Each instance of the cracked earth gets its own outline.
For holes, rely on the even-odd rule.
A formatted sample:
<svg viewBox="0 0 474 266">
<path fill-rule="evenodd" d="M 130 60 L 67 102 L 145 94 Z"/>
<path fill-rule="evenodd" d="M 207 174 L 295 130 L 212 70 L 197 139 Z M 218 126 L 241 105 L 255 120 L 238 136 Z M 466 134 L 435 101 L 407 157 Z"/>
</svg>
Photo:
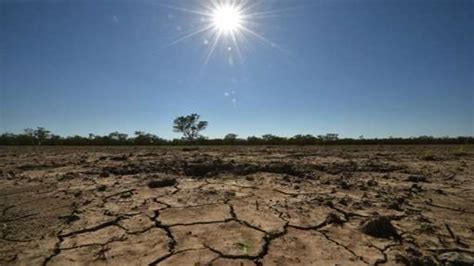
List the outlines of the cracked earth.
<svg viewBox="0 0 474 266">
<path fill-rule="evenodd" d="M 202 147 L 198 148 L 126 147 L 0 147 L 0 265 L 50 265 L 91 264 L 138 265 L 420 265 L 474 265 L 474 148 L 469 146 L 396 146 L 309 147 Z"/>
</svg>

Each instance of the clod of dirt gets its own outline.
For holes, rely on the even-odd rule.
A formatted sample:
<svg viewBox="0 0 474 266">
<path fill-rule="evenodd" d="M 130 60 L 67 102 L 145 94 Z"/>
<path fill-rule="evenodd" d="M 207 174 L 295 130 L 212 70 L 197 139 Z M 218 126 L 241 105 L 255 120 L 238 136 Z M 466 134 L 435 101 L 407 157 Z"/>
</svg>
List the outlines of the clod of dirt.
<svg viewBox="0 0 474 266">
<path fill-rule="evenodd" d="M 154 179 L 149 181 L 148 183 L 148 187 L 151 188 L 159 188 L 164 187 L 173 186 L 177 183 L 175 178 L 162 178 L 160 179 Z"/>
<path fill-rule="evenodd" d="M 130 198 L 132 196 L 132 192 L 125 192 L 127 193 L 120 194 L 120 198 Z"/>
<path fill-rule="evenodd" d="M 100 177 L 109 177 L 110 175 L 111 174 L 107 171 L 102 171 L 104 172 L 100 173 Z"/>
<path fill-rule="evenodd" d="M 115 161 L 124 161 L 128 160 L 128 156 L 124 154 L 125 155 L 118 156 L 110 157 L 110 160 Z"/>
<path fill-rule="evenodd" d="M 411 189 L 410 187 L 410 191 L 415 193 L 422 192 L 423 190 L 422 186 L 418 184 L 412 184 Z"/>
<path fill-rule="evenodd" d="M 424 176 L 417 176 L 413 175 L 408 177 L 407 177 L 406 181 L 418 183 L 419 182 L 428 182 L 427 178 Z"/>
<path fill-rule="evenodd" d="M 342 189 L 348 189 L 350 188 L 350 184 L 345 181 L 346 180 L 341 180 L 339 183 L 339 187 Z"/>
<path fill-rule="evenodd" d="M 427 161 L 435 161 L 438 159 L 433 155 L 426 155 L 424 156 L 420 159 Z"/>
<path fill-rule="evenodd" d="M 69 215 L 65 216 L 59 218 L 64 219 L 65 222 L 69 224 L 70 223 L 80 220 L 80 217 L 79 216 L 75 214 L 70 214 L 72 215 Z"/>
<path fill-rule="evenodd" d="M 398 239 L 400 237 L 396 229 L 391 223 L 389 218 L 383 216 L 379 216 L 370 219 L 363 223 L 361 227 L 360 226 L 360 231 L 368 235 L 379 238 L 389 238 L 393 237 Z"/>
<path fill-rule="evenodd" d="M 394 201 L 390 203 L 387 206 L 388 209 L 391 209 L 399 211 L 403 210 L 401 208 L 401 207 L 400 203 L 398 201 Z"/>
<path fill-rule="evenodd" d="M 330 224 L 343 225 L 345 221 L 346 220 L 341 219 L 341 217 L 335 213 L 332 212 L 327 215 L 327 216 L 324 223 L 326 224 Z"/>
<path fill-rule="evenodd" d="M 435 263 L 432 257 L 424 255 L 425 256 L 416 256 L 410 255 L 406 257 L 402 256 L 403 255 L 399 255 L 397 256 L 396 257 L 396 261 L 399 262 L 403 263 L 405 265 L 418 265 L 435 266 L 440 264 Z"/>
<path fill-rule="evenodd" d="M 247 176 L 244 178 L 248 181 L 253 181 L 256 179 L 252 176 Z"/>
<path fill-rule="evenodd" d="M 184 148 L 181 150 L 187 152 L 192 151 L 197 151 L 200 149 L 196 147 L 190 147 L 188 148 Z"/>
<path fill-rule="evenodd" d="M 371 180 L 367 181 L 367 185 L 370 187 L 373 187 L 378 185 L 378 182 L 373 179 L 369 179 Z"/>
<path fill-rule="evenodd" d="M 474 265 L 474 257 L 470 255 L 465 253 L 453 252 L 447 252 L 438 256 L 439 261 L 443 262 L 446 265 L 451 265 L 468 266 Z"/>
<path fill-rule="evenodd" d="M 206 175 L 215 169 L 214 165 L 210 164 L 190 164 L 185 167 L 184 171 L 187 176 L 191 176 L 202 177 Z"/>
<path fill-rule="evenodd" d="M 70 172 L 65 174 L 59 178 L 57 179 L 60 181 L 65 181 L 74 179 L 79 177 L 80 175 L 77 173 Z"/>
</svg>

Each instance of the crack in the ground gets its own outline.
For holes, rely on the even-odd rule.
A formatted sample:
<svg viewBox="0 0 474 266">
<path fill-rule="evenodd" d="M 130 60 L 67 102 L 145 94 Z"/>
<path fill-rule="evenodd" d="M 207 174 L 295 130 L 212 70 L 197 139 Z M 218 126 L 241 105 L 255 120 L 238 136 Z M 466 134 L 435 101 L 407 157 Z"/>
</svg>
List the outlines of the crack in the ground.
<svg viewBox="0 0 474 266">
<path fill-rule="evenodd" d="M 227 204 L 229 207 L 229 211 L 232 218 L 228 220 L 233 220 L 243 225 L 253 229 L 261 232 L 265 234 L 269 234 L 270 233 L 266 231 L 245 221 L 238 219 L 237 215 L 236 214 L 233 205 L 229 204 Z"/>
<path fill-rule="evenodd" d="M 429 201 L 425 201 L 426 204 L 433 207 L 445 209 L 454 211 L 462 213 L 473 214 L 474 214 L 474 212 L 469 211 L 464 209 L 460 209 L 444 206 L 435 204 Z"/>
<path fill-rule="evenodd" d="M 367 264 L 371 264 L 365 260 L 362 256 L 360 256 L 348 247 L 347 246 L 340 243 L 326 235 L 324 232 L 318 231 L 316 231 L 325 237 L 328 240 L 332 242 L 337 245 L 342 247 L 353 255 L 361 261 Z"/>
<path fill-rule="evenodd" d="M 291 196 L 299 196 L 314 195 L 318 193 L 319 192 L 289 192 L 281 190 L 277 188 L 273 188 L 273 191 L 277 192 L 284 195 Z"/>
<path fill-rule="evenodd" d="M 110 198 L 124 194 L 129 193 L 131 193 L 135 191 L 135 189 L 129 189 L 127 190 L 122 191 L 115 193 L 114 193 L 110 195 L 106 196 L 103 198 L 101 198 L 105 201 Z M 102 197 L 97 196 L 100 198 Z"/>
<path fill-rule="evenodd" d="M 45 266 L 55 257 L 60 254 L 61 250 L 60 245 L 61 247 L 61 243 L 65 240 L 64 239 L 61 235 L 61 231 L 59 231 L 56 236 L 58 239 L 58 240 L 55 244 L 54 248 L 53 249 L 53 253 L 46 257 L 42 264 L 44 266 Z"/>
<path fill-rule="evenodd" d="M 10 209 L 16 207 L 16 205 L 12 205 L 5 207 L 2 211 L 2 216 L 6 216 L 6 212 Z"/>
<path fill-rule="evenodd" d="M 174 253 L 177 243 L 175 238 L 172 233 L 169 226 L 165 225 L 163 225 L 159 219 L 159 213 L 160 213 L 157 209 L 153 218 L 153 219 L 155 223 L 155 226 L 162 229 L 166 232 L 167 236 L 170 240 L 170 241 L 168 244 L 168 250 L 170 253 Z"/>
<path fill-rule="evenodd" d="M 22 220 L 32 217 L 33 217 L 39 214 L 40 213 L 30 213 L 32 214 L 27 214 L 17 217 L 8 219 L 0 220 L 0 222 L 5 223 L 6 223 Z"/>
<path fill-rule="evenodd" d="M 167 254 L 160 257 L 149 264 L 149 266 L 153 266 L 157 265 L 167 259 L 173 256 L 178 254 L 187 252 L 191 251 L 206 250 L 206 248 L 196 248 L 194 249 L 186 249 L 173 252 L 171 252 Z"/>
<path fill-rule="evenodd" d="M 96 231 L 107 227 L 117 225 L 118 222 L 124 218 L 120 216 L 112 220 L 96 225 L 92 227 L 86 228 L 68 233 L 66 234 L 61 234 L 60 236 L 64 238 L 64 237 L 68 237 L 84 233 Z"/>
</svg>

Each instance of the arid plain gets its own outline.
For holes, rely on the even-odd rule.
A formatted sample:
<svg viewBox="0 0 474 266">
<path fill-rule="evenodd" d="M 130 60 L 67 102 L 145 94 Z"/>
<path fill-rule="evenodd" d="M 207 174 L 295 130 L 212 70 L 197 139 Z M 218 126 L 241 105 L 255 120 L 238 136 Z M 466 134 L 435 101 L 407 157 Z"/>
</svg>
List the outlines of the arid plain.
<svg viewBox="0 0 474 266">
<path fill-rule="evenodd" d="M 436 265 L 472 265 L 474 258 L 474 146 L 305 146 L 154 147 L 0 147 L 0 265 L 67 265 L 76 264 L 147 265 Z"/>
</svg>

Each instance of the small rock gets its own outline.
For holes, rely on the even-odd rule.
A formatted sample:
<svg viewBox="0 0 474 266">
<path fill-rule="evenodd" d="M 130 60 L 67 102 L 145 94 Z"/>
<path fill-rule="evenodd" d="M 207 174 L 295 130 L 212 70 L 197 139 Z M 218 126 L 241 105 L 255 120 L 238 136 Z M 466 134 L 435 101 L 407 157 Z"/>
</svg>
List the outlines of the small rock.
<svg viewBox="0 0 474 266">
<path fill-rule="evenodd" d="M 110 175 L 111 174 L 107 171 L 105 171 L 101 173 L 100 176 L 101 177 L 109 177 Z"/>
<path fill-rule="evenodd" d="M 438 159 L 433 155 L 426 155 L 424 156 L 420 159 L 427 161 L 435 161 Z"/>
<path fill-rule="evenodd" d="M 424 176 L 419 176 L 413 175 L 408 177 L 407 177 L 406 181 L 418 183 L 419 182 L 428 182 L 426 177 Z"/>
<path fill-rule="evenodd" d="M 59 217 L 65 220 L 64 221 L 69 224 L 70 223 L 80 220 L 80 217 L 79 216 L 75 214 L 72 214 L 70 215 Z"/>
<path fill-rule="evenodd" d="M 373 179 L 372 179 L 368 181 L 367 180 L 367 185 L 370 187 L 377 186 L 378 184 L 378 182 Z"/>
<path fill-rule="evenodd" d="M 350 185 L 345 181 L 343 180 L 339 182 L 339 184 L 340 188 L 345 189 L 349 189 L 350 187 Z"/>
<path fill-rule="evenodd" d="M 418 184 L 412 184 L 411 189 L 410 187 L 410 191 L 417 193 L 418 192 L 422 192 L 423 190 L 422 186 Z"/>
<path fill-rule="evenodd" d="M 128 160 L 128 156 L 124 154 L 124 155 L 110 157 L 110 160 L 117 161 L 124 161 Z"/>
<path fill-rule="evenodd" d="M 184 169 L 184 173 L 188 176 L 202 177 L 205 176 L 215 170 L 217 168 L 211 163 L 195 163 L 191 164 L 188 164 Z"/>
<path fill-rule="evenodd" d="M 290 183 L 292 182 L 291 177 L 292 176 L 286 175 L 281 179 L 284 181 Z"/>
<path fill-rule="evenodd" d="M 435 266 L 440 264 L 436 263 L 435 262 L 431 256 L 425 256 L 427 255 L 420 256 L 416 256 L 410 255 L 406 256 L 406 257 L 399 254 L 399 255 L 396 256 L 396 261 L 399 262 L 403 263 L 405 265 L 416 265 L 431 266 Z"/>
<path fill-rule="evenodd" d="M 398 239 L 400 237 L 396 229 L 391 223 L 389 218 L 383 216 L 379 216 L 370 219 L 363 223 L 361 227 L 360 228 L 361 232 L 362 232 L 368 235 L 379 238 L 389 238 L 393 237 Z"/>
<path fill-rule="evenodd" d="M 343 225 L 345 221 L 338 215 L 336 213 L 330 212 L 327 216 L 325 220 L 326 225 L 327 224 L 330 224 Z"/>
<path fill-rule="evenodd" d="M 120 195 L 120 198 L 128 198 L 132 196 L 132 193 L 130 192 L 126 192 L 128 193 L 124 193 Z"/>
<path fill-rule="evenodd" d="M 151 188 L 159 188 L 164 187 L 173 186 L 177 183 L 175 178 L 160 178 L 162 179 L 158 179 L 150 180 L 148 183 L 148 187 Z"/>
<path fill-rule="evenodd" d="M 200 149 L 196 147 L 186 147 L 181 149 L 183 150 L 182 151 L 188 152 L 191 151 L 197 151 Z"/>
<path fill-rule="evenodd" d="M 340 204 L 346 206 L 348 205 L 348 201 L 347 198 L 342 198 L 337 202 Z"/>
<path fill-rule="evenodd" d="M 395 210 L 400 211 L 402 210 L 399 202 L 395 201 L 394 201 L 390 203 L 389 203 L 387 207 L 388 209 L 392 209 Z"/>
<path fill-rule="evenodd" d="M 76 178 L 80 176 L 79 175 L 78 173 L 71 172 L 69 172 L 59 178 L 58 180 L 61 181 L 71 180 Z"/>
</svg>

